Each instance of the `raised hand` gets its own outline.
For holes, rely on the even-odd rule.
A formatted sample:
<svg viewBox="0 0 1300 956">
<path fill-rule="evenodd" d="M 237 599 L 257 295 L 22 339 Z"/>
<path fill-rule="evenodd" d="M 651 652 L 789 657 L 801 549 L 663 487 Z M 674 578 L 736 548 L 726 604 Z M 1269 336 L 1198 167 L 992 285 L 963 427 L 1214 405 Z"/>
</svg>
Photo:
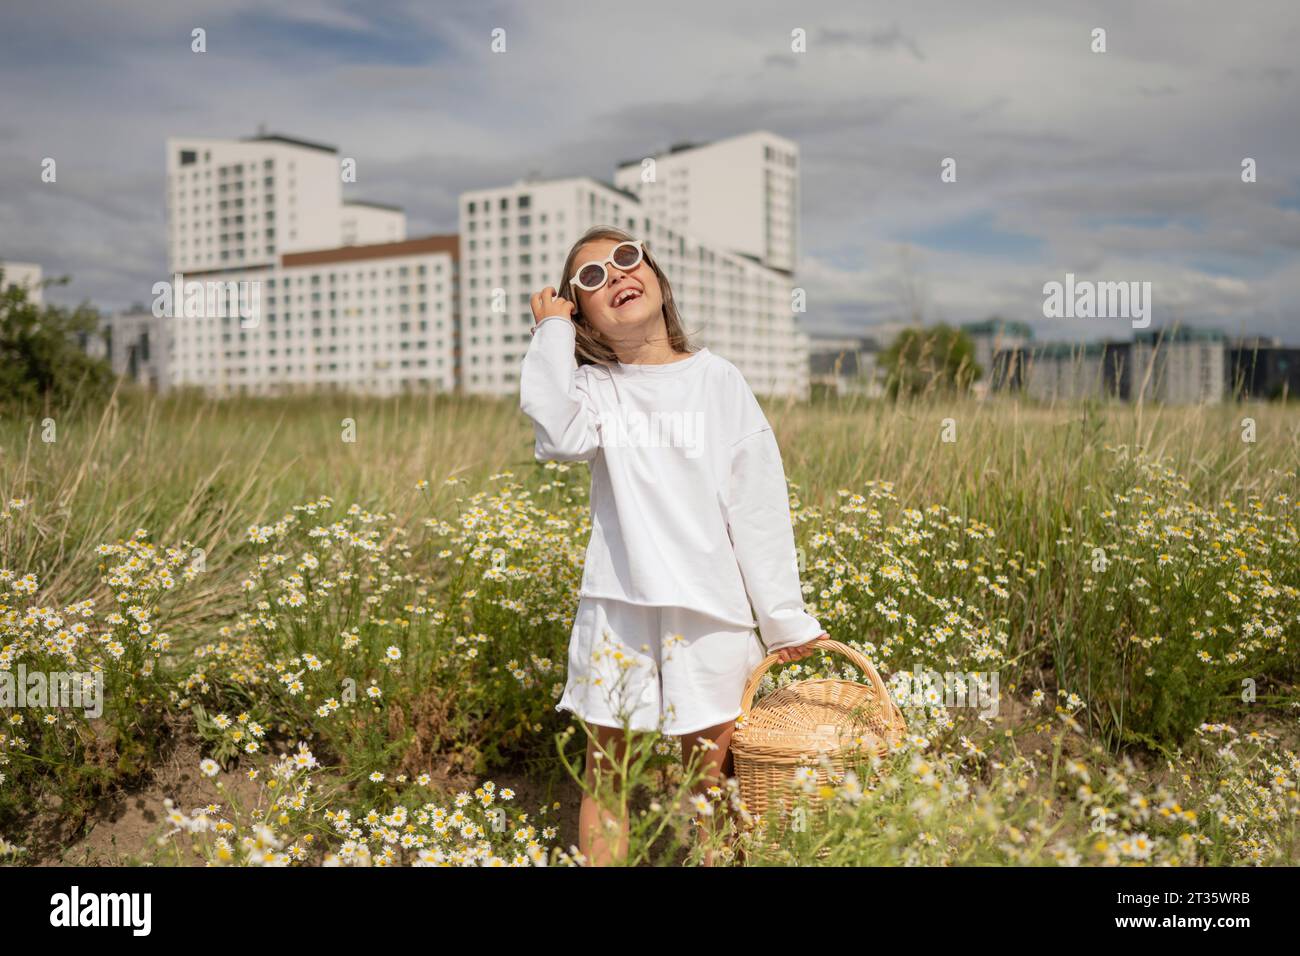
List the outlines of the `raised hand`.
<svg viewBox="0 0 1300 956">
<path fill-rule="evenodd" d="M 572 321 L 572 316 L 576 309 L 576 304 L 558 295 L 557 291 L 554 287 L 548 286 L 532 295 L 530 302 L 536 325 L 546 318 L 558 315 L 565 317 Z"/>
</svg>

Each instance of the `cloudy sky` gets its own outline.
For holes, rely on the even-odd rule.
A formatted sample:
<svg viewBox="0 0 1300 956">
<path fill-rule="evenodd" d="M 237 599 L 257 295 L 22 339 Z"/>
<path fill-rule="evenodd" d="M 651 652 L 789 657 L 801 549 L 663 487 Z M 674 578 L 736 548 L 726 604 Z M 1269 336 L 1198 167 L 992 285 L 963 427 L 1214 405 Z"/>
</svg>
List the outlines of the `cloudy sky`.
<svg viewBox="0 0 1300 956">
<path fill-rule="evenodd" d="M 164 278 L 164 140 L 175 135 L 237 137 L 267 130 L 335 145 L 358 161 L 359 180 L 344 195 L 403 205 L 410 235 L 456 230 L 456 198 L 462 190 L 506 184 L 526 174 L 610 178 L 615 164 L 683 140 L 700 141 L 766 128 L 799 143 L 802 167 L 801 284 L 808 292 L 807 328 L 812 332 L 861 331 L 900 319 L 916 303 L 927 321 L 966 322 L 996 313 L 1032 323 L 1042 338 L 1128 337 L 1127 319 L 1044 319 L 1043 283 L 1065 277 L 1153 283 L 1153 326 L 1183 322 L 1300 342 L 1300 11 L 1295 0 L 1162 0 L 1054 3 L 971 0 L 806 3 L 723 0 L 629 4 L 558 0 L 459 3 L 406 0 L 297 0 L 287 3 L 97 0 L 4 0 L 0 39 L 0 257 L 35 262 L 73 282 L 47 297 L 112 309 L 150 300 L 152 283 Z M 40 182 L 42 158 L 57 159 L 57 183 Z M 193 28 L 207 30 L 207 53 L 190 52 Z M 944 157 L 957 160 L 957 182 L 939 180 Z M 490 52 L 495 28 L 506 30 L 507 53 Z M 1245 157 L 1256 161 L 1258 182 L 1241 182 Z M 1093 29 L 1106 30 L 1106 53 L 1091 52 Z M 791 52 L 794 29 L 806 31 L 807 51 Z"/>
</svg>

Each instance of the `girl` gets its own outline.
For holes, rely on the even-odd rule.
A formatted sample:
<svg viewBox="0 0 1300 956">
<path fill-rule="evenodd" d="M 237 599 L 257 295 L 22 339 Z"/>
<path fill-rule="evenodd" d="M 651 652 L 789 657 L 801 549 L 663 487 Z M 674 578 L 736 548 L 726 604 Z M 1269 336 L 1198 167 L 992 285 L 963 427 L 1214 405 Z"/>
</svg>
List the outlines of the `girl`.
<svg viewBox="0 0 1300 956">
<path fill-rule="evenodd" d="M 586 777 L 592 788 L 598 749 L 620 761 L 626 728 L 679 735 L 687 764 L 703 749 L 704 789 L 733 774 L 729 743 L 748 677 L 769 651 L 790 662 L 813 653 L 808 643 L 826 634 L 803 606 L 784 470 L 773 432 L 745 378 L 731 362 L 706 348 L 690 349 L 666 277 L 644 241 L 615 228 L 595 226 L 571 248 L 557 290 L 550 286 L 532 295 L 533 337 L 520 369 L 520 408 L 534 421 L 535 459 L 590 462 L 592 527 L 569 649 L 567 684 L 557 709 L 571 711 L 596 729 L 586 748 Z M 628 822 L 602 810 L 585 794 L 579 814 L 579 849 L 597 866 L 627 855 Z M 619 836 L 614 848 L 606 842 L 604 820 L 613 820 Z"/>
</svg>

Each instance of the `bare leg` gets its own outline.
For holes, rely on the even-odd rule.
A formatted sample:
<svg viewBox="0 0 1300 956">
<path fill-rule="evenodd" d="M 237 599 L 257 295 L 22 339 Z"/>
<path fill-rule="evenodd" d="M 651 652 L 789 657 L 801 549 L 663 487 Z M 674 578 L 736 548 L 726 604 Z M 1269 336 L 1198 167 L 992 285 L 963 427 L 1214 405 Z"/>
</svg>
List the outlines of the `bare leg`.
<svg viewBox="0 0 1300 956">
<path fill-rule="evenodd" d="M 694 793 L 705 794 L 708 788 L 713 785 L 724 786 L 726 778 L 734 774 L 730 743 L 736 721 L 731 720 L 724 723 L 680 737 L 684 766 L 689 766 L 696 753 L 700 754 L 700 768 L 703 778 L 695 788 Z M 699 815 L 702 823 L 701 838 L 705 838 L 721 827 L 710 822 L 710 817 Z M 703 861 L 704 866 L 713 866 L 713 852 L 706 849 Z M 713 743 L 716 747 L 710 748 L 700 743 L 700 738 Z M 724 800 L 720 813 L 730 813 L 727 804 Z"/>
<path fill-rule="evenodd" d="M 629 824 L 626 816 L 600 806 L 589 792 L 584 792 L 579 812 L 579 849 L 588 859 L 588 864 L 594 866 L 620 865 L 628 854 Z M 612 786 L 614 795 L 620 793 L 621 783 L 612 772 L 615 762 L 622 762 L 627 744 L 623 730 L 590 725 L 594 736 L 589 735 L 584 772 L 587 790 L 594 791 L 596 784 L 596 767 L 600 767 L 602 784 L 607 787 Z M 598 759 L 597 742 L 606 754 Z"/>
</svg>

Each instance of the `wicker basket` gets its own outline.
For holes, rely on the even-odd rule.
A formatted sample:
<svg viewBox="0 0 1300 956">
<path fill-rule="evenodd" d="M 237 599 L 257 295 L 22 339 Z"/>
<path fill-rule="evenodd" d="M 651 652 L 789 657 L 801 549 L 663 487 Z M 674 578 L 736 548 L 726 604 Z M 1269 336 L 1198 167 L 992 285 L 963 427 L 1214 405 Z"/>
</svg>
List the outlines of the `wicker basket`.
<svg viewBox="0 0 1300 956">
<path fill-rule="evenodd" d="M 831 782 L 818 760 L 825 753 L 838 774 L 844 772 L 845 756 L 874 752 L 883 756 L 906 731 L 905 721 L 871 662 L 854 648 L 826 637 L 813 641 L 812 647 L 836 651 L 849 659 L 871 681 L 869 685 L 846 680 L 816 679 L 795 682 L 768 695 L 754 708 L 752 699 L 765 673 L 781 659 L 774 653 L 762 661 L 751 675 L 742 698 L 742 712 L 730 742 L 740 794 L 751 814 L 766 816 L 770 804 L 774 804 L 776 795 L 783 795 L 784 811 L 791 810 L 795 797 L 788 786 L 801 766 L 814 768 L 819 785 Z"/>
</svg>

